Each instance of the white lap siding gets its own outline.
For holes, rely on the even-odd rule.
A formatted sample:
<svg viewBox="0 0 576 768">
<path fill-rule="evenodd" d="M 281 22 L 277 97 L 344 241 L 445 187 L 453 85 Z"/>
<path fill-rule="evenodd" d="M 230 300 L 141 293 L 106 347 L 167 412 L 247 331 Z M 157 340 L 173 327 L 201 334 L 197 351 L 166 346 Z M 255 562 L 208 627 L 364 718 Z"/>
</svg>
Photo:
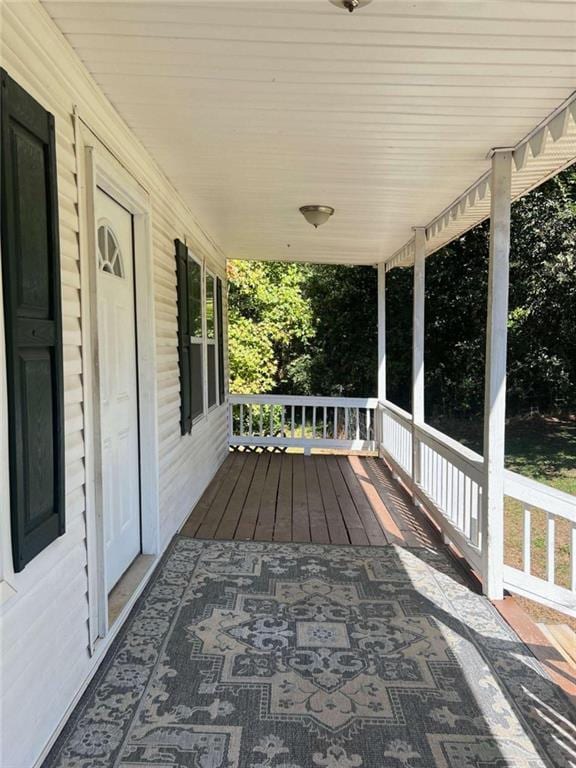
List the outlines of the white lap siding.
<svg viewBox="0 0 576 768">
<path fill-rule="evenodd" d="M 0 63 L 12 77 L 55 116 L 56 127 L 61 258 L 65 393 L 66 501 L 66 533 L 37 556 L 19 575 L 11 573 L 6 508 L 0 516 L 3 576 L 15 591 L 0 607 L 1 738 L 0 764 L 4 768 L 32 768 L 95 665 L 89 654 L 87 549 L 86 538 L 83 359 L 82 348 L 78 196 L 73 111 L 76 104 L 80 115 L 102 142 L 108 146 L 150 195 L 152 210 L 158 408 L 160 519 L 161 549 L 165 547 L 186 517 L 227 453 L 226 407 L 218 407 L 193 428 L 192 436 L 180 436 L 174 238 L 186 238 L 188 245 L 221 277 L 225 276 L 225 258 L 200 229 L 188 208 L 110 105 L 39 3 L 2 3 Z"/>
</svg>

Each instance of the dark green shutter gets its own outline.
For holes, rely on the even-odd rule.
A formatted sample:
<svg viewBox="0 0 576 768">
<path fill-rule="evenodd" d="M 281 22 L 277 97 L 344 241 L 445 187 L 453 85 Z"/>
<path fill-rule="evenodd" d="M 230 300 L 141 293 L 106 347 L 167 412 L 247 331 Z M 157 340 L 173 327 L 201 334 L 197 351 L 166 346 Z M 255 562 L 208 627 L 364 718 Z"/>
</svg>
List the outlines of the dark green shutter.
<svg viewBox="0 0 576 768">
<path fill-rule="evenodd" d="M 54 118 L 1 69 L 1 124 L 2 169 L 1 182 L 1 235 L 8 405 L 9 456 L 12 547 L 15 571 L 21 571 L 28 562 L 65 531 L 63 371 L 60 283 L 60 270 Z"/>
<path fill-rule="evenodd" d="M 191 384 L 190 371 L 191 361 L 190 336 L 188 320 L 188 279 L 187 274 L 188 250 L 185 244 L 176 238 L 175 243 L 176 255 L 178 323 L 178 348 L 180 379 L 181 435 L 191 433 L 192 424 L 191 405 Z"/>
<path fill-rule="evenodd" d="M 219 393 L 219 403 L 222 404 L 225 399 L 225 388 L 224 353 L 223 313 L 223 288 L 221 279 L 217 278 L 216 296 L 217 302 L 218 350 Z"/>
</svg>

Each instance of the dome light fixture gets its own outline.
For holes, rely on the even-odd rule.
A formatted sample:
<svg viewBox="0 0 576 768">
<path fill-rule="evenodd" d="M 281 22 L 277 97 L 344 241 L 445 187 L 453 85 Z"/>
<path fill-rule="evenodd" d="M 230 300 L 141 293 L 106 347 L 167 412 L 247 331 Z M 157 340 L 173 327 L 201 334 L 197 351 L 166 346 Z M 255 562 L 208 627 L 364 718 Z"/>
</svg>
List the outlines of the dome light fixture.
<svg viewBox="0 0 576 768">
<path fill-rule="evenodd" d="M 334 208 L 323 205 L 305 205 L 299 208 L 300 211 L 306 220 L 317 229 L 320 226 L 327 222 L 330 217 L 334 214 Z"/>
<path fill-rule="evenodd" d="M 372 1 L 370 0 L 330 0 L 331 3 L 336 6 L 346 10 L 351 13 L 356 9 L 366 5 Z"/>
</svg>

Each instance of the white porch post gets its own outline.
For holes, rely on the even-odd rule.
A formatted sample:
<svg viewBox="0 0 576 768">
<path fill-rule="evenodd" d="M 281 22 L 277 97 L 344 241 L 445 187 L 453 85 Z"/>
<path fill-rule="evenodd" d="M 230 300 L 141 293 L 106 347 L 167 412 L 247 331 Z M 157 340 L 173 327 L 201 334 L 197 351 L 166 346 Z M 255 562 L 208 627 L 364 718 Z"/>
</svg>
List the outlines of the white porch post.
<svg viewBox="0 0 576 768">
<path fill-rule="evenodd" d="M 377 303 L 378 321 L 378 396 L 379 403 L 386 400 L 386 328 L 385 307 L 386 305 L 385 292 L 386 268 L 385 263 L 379 263 L 377 267 L 378 273 L 377 287 L 378 295 Z"/>
<path fill-rule="evenodd" d="M 378 328 L 378 373 L 377 390 L 378 404 L 386 400 L 386 319 L 385 315 L 386 303 L 385 292 L 386 266 L 383 262 L 377 264 L 377 306 Z M 384 441 L 384 419 L 382 409 L 378 407 L 375 412 L 375 435 L 379 455 L 381 456 L 381 447 Z"/>
<path fill-rule="evenodd" d="M 424 227 L 415 227 L 414 263 L 413 318 L 412 369 L 412 478 L 414 488 L 420 481 L 420 452 L 416 432 L 416 426 L 424 423 L 424 344 L 425 284 L 426 231 Z"/>
<path fill-rule="evenodd" d="M 484 427 L 484 463 L 485 477 L 482 510 L 482 530 L 483 590 L 490 599 L 497 600 L 503 597 L 503 547 L 504 455 L 506 391 L 507 329 L 509 269 L 512 150 L 494 150 L 492 158 L 490 240 L 485 378 Z"/>
</svg>

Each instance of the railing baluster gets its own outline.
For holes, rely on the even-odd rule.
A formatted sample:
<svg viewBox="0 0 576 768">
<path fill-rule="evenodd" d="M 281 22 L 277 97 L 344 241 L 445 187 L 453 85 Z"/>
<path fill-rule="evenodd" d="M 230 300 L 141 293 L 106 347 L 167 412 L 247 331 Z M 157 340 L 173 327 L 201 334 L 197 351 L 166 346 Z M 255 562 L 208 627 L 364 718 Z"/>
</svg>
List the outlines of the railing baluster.
<svg viewBox="0 0 576 768">
<path fill-rule="evenodd" d="M 468 529 L 469 531 L 470 541 L 477 547 L 480 540 L 480 524 L 479 515 L 481 508 L 478 485 L 466 477 L 466 482 L 470 484 L 470 500 L 468 500 L 468 495 L 464 493 L 464 501 L 466 512 L 467 522 L 464 531 L 465 535 Z"/>
<path fill-rule="evenodd" d="M 460 471 L 457 467 L 453 466 L 452 498 L 452 505 L 455 512 L 456 522 L 459 530 L 463 531 L 463 512 L 458 503 L 458 490 L 460 479 Z"/>
<path fill-rule="evenodd" d="M 356 408 L 356 423 L 355 436 L 356 440 L 360 440 L 360 412 L 359 408 Z"/>
<path fill-rule="evenodd" d="M 371 424 L 371 410 L 367 408 L 365 412 L 366 435 L 366 440 L 370 442 Z M 379 440 L 382 440 L 382 436 L 380 436 Z M 377 418 L 376 412 L 374 417 Z"/>
<path fill-rule="evenodd" d="M 525 573 L 530 574 L 531 570 L 531 511 L 529 507 L 524 507 L 523 512 L 523 569 Z"/>
<path fill-rule="evenodd" d="M 447 479 L 446 501 L 447 507 L 449 511 L 449 517 L 457 527 L 457 512 L 452 500 L 453 482 L 453 472 L 454 468 L 452 464 L 447 461 L 447 467 L 446 471 Z"/>
<path fill-rule="evenodd" d="M 284 438 L 285 436 L 285 406 L 281 404 L 281 437 Z"/>
<path fill-rule="evenodd" d="M 334 428 L 333 426 L 334 434 L 334 439 L 338 439 L 337 422 L 338 407 L 334 407 Z"/>
<path fill-rule="evenodd" d="M 549 511 L 547 514 L 547 581 L 554 584 L 555 578 L 555 518 Z"/>
<path fill-rule="evenodd" d="M 442 470 L 441 474 L 442 496 L 442 507 L 446 512 L 449 519 L 452 520 L 451 513 L 449 509 L 448 500 L 448 463 L 446 459 L 442 456 Z"/>
<path fill-rule="evenodd" d="M 571 542 L 570 551 L 571 573 L 570 582 L 572 591 L 576 592 L 576 524 L 571 525 Z"/>
<path fill-rule="evenodd" d="M 242 437 L 244 433 L 243 425 L 244 409 L 243 404 L 240 404 L 239 421 L 239 436 Z"/>
<path fill-rule="evenodd" d="M 458 516 L 458 528 L 467 536 L 466 525 L 466 514 L 465 507 L 461 502 L 461 490 L 463 473 L 456 467 L 456 479 L 454 486 L 453 502 Z"/>
<path fill-rule="evenodd" d="M 263 403 L 260 403 L 259 408 L 259 436 L 262 437 L 263 435 L 263 410 L 264 406 Z"/>
<path fill-rule="evenodd" d="M 294 438 L 295 436 L 295 407 L 293 404 L 291 407 L 291 437 Z"/>
<path fill-rule="evenodd" d="M 344 439 L 347 440 L 349 439 L 349 410 L 346 406 L 344 409 Z"/>
<path fill-rule="evenodd" d="M 327 408 L 328 407 L 324 406 L 323 411 L 323 438 L 327 440 Z"/>
<path fill-rule="evenodd" d="M 316 407 L 314 404 L 312 407 L 312 439 L 316 439 L 317 435 L 316 434 Z"/>
<path fill-rule="evenodd" d="M 248 404 L 248 409 L 249 429 L 249 436 L 253 436 L 253 406 L 250 402 L 250 404 Z"/>
</svg>

